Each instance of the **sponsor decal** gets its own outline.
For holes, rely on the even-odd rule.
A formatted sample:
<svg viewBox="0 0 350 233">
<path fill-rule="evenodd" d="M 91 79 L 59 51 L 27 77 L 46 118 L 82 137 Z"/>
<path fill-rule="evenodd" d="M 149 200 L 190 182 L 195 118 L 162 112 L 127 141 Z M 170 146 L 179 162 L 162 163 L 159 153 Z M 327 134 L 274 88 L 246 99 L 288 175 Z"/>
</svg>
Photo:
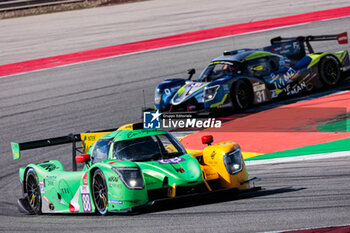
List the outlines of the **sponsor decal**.
<svg viewBox="0 0 350 233">
<path fill-rule="evenodd" d="M 51 176 L 47 175 L 46 177 L 45 175 L 45 186 L 53 186 L 55 181 L 56 181 L 57 177 L 55 176 Z"/>
<path fill-rule="evenodd" d="M 14 160 L 15 159 L 19 159 L 20 157 L 19 150 L 20 152 L 19 146 L 19 145 L 20 144 L 11 142 L 12 152 Z"/>
<path fill-rule="evenodd" d="M 339 34 L 337 37 L 338 43 L 341 44 L 347 44 L 348 42 L 348 37 L 347 32 L 346 32 Z"/>
<path fill-rule="evenodd" d="M 116 161 L 107 162 L 111 165 L 114 164 L 114 163 L 122 161 L 123 160 L 118 160 Z"/>
<path fill-rule="evenodd" d="M 87 176 L 87 172 L 86 171 L 83 175 L 82 180 L 83 178 L 83 184 L 86 185 L 88 184 Z"/>
<path fill-rule="evenodd" d="M 86 185 L 82 186 L 81 187 L 81 193 L 91 193 L 89 191 L 89 187 Z"/>
<path fill-rule="evenodd" d="M 86 212 L 92 212 L 91 204 L 91 200 L 88 186 L 81 186 L 81 196 L 83 207 L 84 214 Z"/>
<path fill-rule="evenodd" d="M 39 184 L 40 186 L 40 190 L 41 194 L 44 194 L 45 193 L 44 186 L 44 182 L 40 182 Z"/>
<path fill-rule="evenodd" d="M 272 99 L 273 98 L 277 98 L 278 96 L 276 90 L 271 90 L 270 92 L 271 94 Z"/>
<path fill-rule="evenodd" d="M 55 208 L 55 207 L 53 203 L 51 203 L 53 202 L 49 203 L 49 208 L 52 212 Z"/>
<path fill-rule="evenodd" d="M 261 91 L 266 89 L 265 84 L 261 84 L 258 82 L 254 83 L 253 84 L 253 88 L 254 92 Z"/>
<path fill-rule="evenodd" d="M 144 134 L 146 135 L 150 133 L 157 132 L 157 129 L 151 129 L 145 132 L 141 131 L 138 132 L 136 131 L 137 132 L 133 131 L 129 132 L 127 135 L 128 138 L 132 138 L 137 136 L 140 135 Z"/>
<path fill-rule="evenodd" d="M 162 160 L 157 161 L 158 163 L 163 164 L 176 164 L 180 162 L 185 161 L 185 159 L 180 157 L 176 157 L 174 158 Z"/>
<path fill-rule="evenodd" d="M 122 205 L 124 202 L 119 200 L 110 200 L 108 201 L 112 204 Z"/>
<path fill-rule="evenodd" d="M 118 182 L 119 178 L 118 180 L 118 177 L 114 176 L 112 176 L 108 178 L 108 181 L 111 182 Z"/>
<path fill-rule="evenodd" d="M 184 173 L 186 171 L 182 168 L 178 169 L 176 169 L 176 172 L 180 173 Z"/>
<path fill-rule="evenodd" d="M 281 75 L 276 74 L 272 73 L 271 76 L 271 82 L 275 85 L 275 89 L 281 89 L 289 83 L 295 78 L 297 77 L 299 72 L 298 72 L 292 68 L 289 68 L 287 72 L 285 74 Z"/>
<path fill-rule="evenodd" d="M 306 88 L 306 84 L 305 82 L 301 82 L 301 83 L 294 85 L 291 89 L 290 85 L 287 85 L 285 89 L 285 90 L 288 96 L 289 95 L 293 95 L 298 93 L 304 89 Z"/>
<path fill-rule="evenodd" d="M 210 154 L 212 161 L 215 157 L 216 153 L 214 150 L 211 155 Z"/>
</svg>

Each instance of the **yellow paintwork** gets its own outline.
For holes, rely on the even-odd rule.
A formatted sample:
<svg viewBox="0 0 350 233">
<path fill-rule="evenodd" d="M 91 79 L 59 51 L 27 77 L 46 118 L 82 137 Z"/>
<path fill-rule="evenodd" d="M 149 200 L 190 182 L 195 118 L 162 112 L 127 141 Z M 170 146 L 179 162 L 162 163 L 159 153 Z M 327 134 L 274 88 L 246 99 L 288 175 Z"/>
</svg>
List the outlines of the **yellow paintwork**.
<svg viewBox="0 0 350 233">
<path fill-rule="evenodd" d="M 217 143 L 212 146 L 208 146 L 203 150 L 196 150 L 186 149 L 188 153 L 192 154 L 194 156 L 199 160 L 201 169 L 203 174 L 203 178 L 208 189 L 211 191 L 211 189 L 207 182 L 207 181 L 218 180 L 222 188 L 234 188 L 245 189 L 250 188 L 249 184 L 240 184 L 247 180 L 248 176 L 244 163 L 242 171 L 236 174 L 232 175 L 228 173 L 223 160 L 224 156 L 228 153 L 239 148 L 238 144 L 231 141 L 227 141 L 225 142 Z M 261 155 L 256 153 L 245 153 L 245 157 L 251 157 Z"/>
<path fill-rule="evenodd" d="M 89 150 L 94 143 L 100 138 L 106 134 L 111 132 L 96 132 L 92 133 L 81 133 L 80 136 L 82 141 L 82 145 L 84 153 L 88 153 Z M 140 124 L 138 123 L 133 123 L 129 124 L 125 124 L 118 128 L 118 130 L 133 130 L 135 124 Z"/>
<path fill-rule="evenodd" d="M 255 71 L 259 71 L 263 69 L 263 67 L 264 66 L 261 65 L 253 67 L 254 72 Z"/>
<path fill-rule="evenodd" d="M 126 124 L 121 126 L 121 127 L 118 128 L 118 130 L 133 130 L 133 128 L 134 124 L 137 124 L 135 123 L 129 123 L 131 124 Z"/>
<path fill-rule="evenodd" d="M 203 155 L 203 151 L 201 150 L 196 150 L 186 149 L 187 153 L 188 153 L 194 156 L 194 157 L 198 157 Z"/>
<path fill-rule="evenodd" d="M 202 165 L 199 167 L 201 167 L 203 174 L 204 181 L 205 180 L 213 180 L 218 179 L 220 178 L 218 173 L 217 172 L 213 167 L 206 165 Z"/>
<path fill-rule="evenodd" d="M 80 135 L 82 143 L 83 152 L 86 153 L 88 153 L 89 150 L 94 143 L 95 142 L 100 138 L 110 132 L 100 132 L 96 133 L 81 133 Z"/>
<path fill-rule="evenodd" d="M 242 171 L 236 174 L 232 175 L 228 173 L 223 160 L 224 156 L 228 153 L 234 150 L 239 149 L 239 145 L 231 141 L 224 141 L 211 146 L 207 146 L 204 150 L 196 150 L 186 149 L 187 153 L 194 157 L 199 161 L 203 176 L 204 182 L 207 187 L 209 191 L 213 191 L 207 181 L 218 180 L 222 188 L 232 188 L 245 189 L 250 188 L 248 183 L 242 185 L 241 183 L 248 180 L 248 174 L 246 170 L 245 164 L 243 163 Z M 101 133 L 91 133 L 81 134 L 81 138 L 83 142 L 83 146 L 84 150 L 90 148 L 93 143 L 108 132 Z M 134 125 L 138 123 L 133 123 L 124 125 L 118 128 L 118 130 L 134 130 Z M 261 155 L 262 154 L 256 153 L 242 152 L 244 159 Z M 172 197 L 176 195 L 176 186 L 172 185 L 168 190 L 168 196 Z M 173 148 L 169 147 L 168 150 L 173 150 Z M 182 137 L 179 141 L 181 141 Z"/>
<path fill-rule="evenodd" d="M 326 56 L 333 55 L 337 55 L 335 56 L 339 61 L 340 63 L 344 61 L 343 60 L 348 52 L 346 51 L 338 51 L 340 52 L 332 53 L 328 53 L 330 52 L 319 54 L 309 54 L 308 56 L 312 59 L 311 63 L 307 66 L 308 69 L 317 64 L 320 60 L 322 58 Z"/>
<path fill-rule="evenodd" d="M 225 94 L 222 100 L 219 102 L 211 105 L 210 108 L 213 108 L 218 107 L 225 102 L 226 98 L 227 98 L 228 94 Z"/>
<path fill-rule="evenodd" d="M 176 184 L 174 184 L 168 188 L 167 193 L 168 197 L 175 197 L 176 195 Z"/>
</svg>

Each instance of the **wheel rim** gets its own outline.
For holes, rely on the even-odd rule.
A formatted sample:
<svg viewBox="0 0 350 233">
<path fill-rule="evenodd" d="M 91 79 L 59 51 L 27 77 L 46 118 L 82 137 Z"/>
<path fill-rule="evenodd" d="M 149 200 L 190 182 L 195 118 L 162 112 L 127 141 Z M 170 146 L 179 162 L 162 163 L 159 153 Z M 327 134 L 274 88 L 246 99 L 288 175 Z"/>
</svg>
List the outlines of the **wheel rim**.
<svg viewBox="0 0 350 233">
<path fill-rule="evenodd" d="M 244 84 L 241 84 L 238 89 L 236 93 L 236 97 L 238 105 L 243 109 L 249 106 L 250 101 L 249 98 L 249 87 Z"/>
<path fill-rule="evenodd" d="M 107 211 L 107 200 L 108 202 L 107 195 L 107 190 L 104 179 L 103 179 L 101 175 L 97 173 L 98 174 L 95 174 L 93 182 L 93 195 L 96 206 L 96 207 L 101 214 L 105 214 Z"/>
<path fill-rule="evenodd" d="M 324 76 L 326 80 L 324 81 L 331 83 L 329 84 L 333 84 L 337 82 L 338 78 L 338 71 L 336 63 L 333 61 L 331 62 L 327 62 L 324 66 Z"/>
<path fill-rule="evenodd" d="M 37 209 L 39 204 L 40 204 L 39 200 L 40 196 L 40 188 L 35 178 L 32 174 L 30 174 L 27 179 L 27 189 L 28 199 L 29 203 L 33 210 Z"/>
</svg>

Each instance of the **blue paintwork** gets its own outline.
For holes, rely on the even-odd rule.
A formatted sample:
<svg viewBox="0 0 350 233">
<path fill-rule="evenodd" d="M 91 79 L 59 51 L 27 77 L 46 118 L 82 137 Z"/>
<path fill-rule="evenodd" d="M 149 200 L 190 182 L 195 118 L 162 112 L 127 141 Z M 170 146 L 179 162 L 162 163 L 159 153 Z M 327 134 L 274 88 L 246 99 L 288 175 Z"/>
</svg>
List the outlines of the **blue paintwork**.
<svg viewBox="0 0 350 233">
<path fill-rule="evenodd" d="M 190 81 L 183 79 L 168 79 L 158 84 L 156 90 L 162 91 L 162 97 L 160 103 L 156 103 L 155 107 L 161 111 L 167 111 L 173 108 L 177 111 L 176 107 L 186 111 L 186 106 L 196 106 L 195 110 L 233 106 L 230 96 L 237 93 L 231 93 L 232 87 L 237 80 L 246 80 L 251 86 L 253 92 L 254 98 L 253 104 L 263 103 L 278 97 L 296 94 L 302 91 L 308 91 L 322 87 L 323 85 L 319 77 L 319 71 L 318 66 L 307 67 L 312 62 L 312 58 L 306 55 L 304 42 L 300 36 L 296 39 L 271 45 L 260 49 L 253 49 L 247 48 L 223 52 L 225 54 L 212 60 L 207 67 L 203 71 L 198 80 Z M 209 77 L 207 70 L 219 63 L 223 65 L 228 63 L 237 68 L 233 73 L 232 69 L 229 76 L 220 77 L 214 81 L 206 82 L 207 77 L 214 78 L 213 74 L 209 72 Z M 204 94 L 206 89 L 219 84 L 215 97 L 209 101 L 204 102 Z M 178 91 L 181 87 L 185 87 L 180 92 L 182 96 L 179 95 Z M 223 98 L 228 94 L 228 98 L 223 102 Z M 196 88 L 201 85 L 207 85 L 203 88 Z M 348 54 L 344 61 L 348 62 Z M 339 60 L 340 66 L 345 66 L 344 62 L 341 64 Z M 237 70 L 242 70 L 238 74 Z M 173 100 L 180 100 L 183 102 L 177 101 Z"/>
</svg>

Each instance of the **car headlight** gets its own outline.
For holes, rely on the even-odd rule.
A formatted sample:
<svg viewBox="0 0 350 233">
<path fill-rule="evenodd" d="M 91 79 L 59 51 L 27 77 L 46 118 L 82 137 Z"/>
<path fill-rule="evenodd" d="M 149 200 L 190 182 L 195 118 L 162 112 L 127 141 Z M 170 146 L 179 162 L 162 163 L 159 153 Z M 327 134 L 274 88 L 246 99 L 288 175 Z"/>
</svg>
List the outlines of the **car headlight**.
<svg viewBox="0 0 350 233">
<path fill-rule="evenodd" d="M 112 170 L 116 172 L 120 177 L 125 186 L 130 189 L 144 189 L 144 183 L 141 170 L 137 167 L 113 167 Z"/>
<path fill-rule="evenodd" d="M 243 170 L 243 159 L 242 157 L 240 148 L 239 148 L 235 150 L 224 155 L 224 163 L 227 170 L 231 175 L 238 173 Z"/>
<path fill-rule="evenodd" d="M 204 90 L 204 102 L 210 101 L 214 99 L 220 86 L 218 85 L 214 85 L 216 86 L 205 87 Z"/>
<path fill-rule="evenodd" d="M 155 93 L 155 99 L 154 97 L 155 104 L 160 104 L 162 98 L 163 92 L 161 89 L 156 88 Z"/>
</svg>

